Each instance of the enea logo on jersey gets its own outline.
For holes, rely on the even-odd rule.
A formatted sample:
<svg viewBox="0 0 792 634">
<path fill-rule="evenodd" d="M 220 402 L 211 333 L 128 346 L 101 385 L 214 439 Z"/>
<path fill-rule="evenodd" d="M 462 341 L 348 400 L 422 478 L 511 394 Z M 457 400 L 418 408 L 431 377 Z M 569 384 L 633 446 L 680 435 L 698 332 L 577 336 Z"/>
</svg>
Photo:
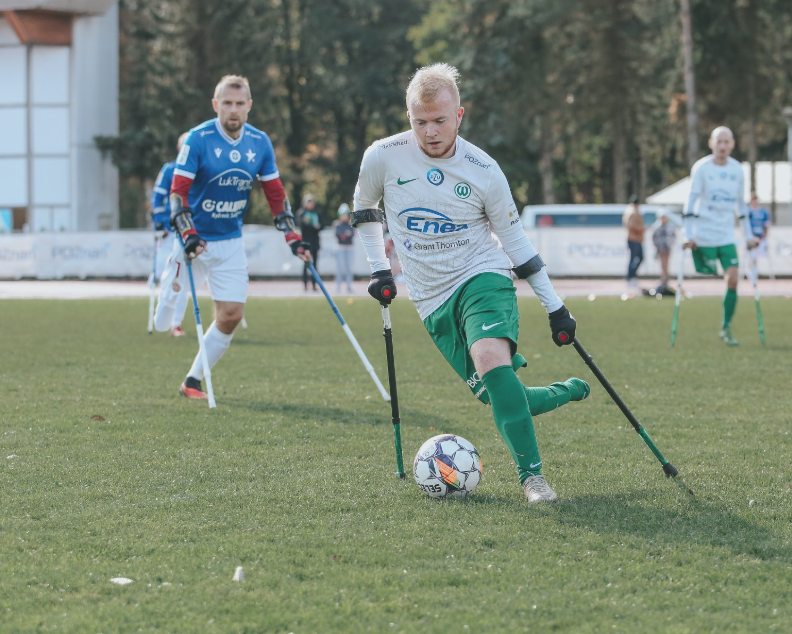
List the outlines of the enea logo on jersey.
<svg viewBox="0 0 792 634">
<path fill-rule="evenodd" d="M 407 230 L 419 233 L 436 235 L 441 234 L 448 234 L 458 232 L 468 228 L 468 224 L 457 224 L 449 217 L 437 211 L 426 208 L 417 207 L 405 209 L 397 215 L 411 214 L 406 217 L 406 224 Z"/>
</svg>

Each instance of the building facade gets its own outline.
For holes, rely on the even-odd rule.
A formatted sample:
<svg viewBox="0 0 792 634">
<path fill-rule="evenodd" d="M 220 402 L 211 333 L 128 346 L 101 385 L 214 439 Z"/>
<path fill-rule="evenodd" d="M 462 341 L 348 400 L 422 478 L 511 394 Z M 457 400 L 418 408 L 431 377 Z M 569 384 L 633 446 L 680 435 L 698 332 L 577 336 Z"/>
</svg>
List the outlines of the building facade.
<svg viewBox="0 0 792 634">
<path fill-rule="evenodd" d="M 118 229 L 118 173 L 108 157 L 102 157 L 94 142 L 95 136 L 118 135 L 119 70 L 118 8 L 116 0 L 78 0 L 28 1 L 0 0 L 0 123 L 3 131 L 0 135 L 0 231 L 85 231 Z"/>
</svg>

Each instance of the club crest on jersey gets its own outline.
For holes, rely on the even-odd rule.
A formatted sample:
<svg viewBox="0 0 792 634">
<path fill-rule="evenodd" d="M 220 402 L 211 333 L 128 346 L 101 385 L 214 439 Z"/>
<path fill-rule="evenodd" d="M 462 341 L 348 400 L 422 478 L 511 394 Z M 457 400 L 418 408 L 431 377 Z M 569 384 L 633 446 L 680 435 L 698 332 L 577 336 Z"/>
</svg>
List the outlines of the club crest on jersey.
<svg viewBox="0 0 792 634">
<path fill-rule="evenodd" d="M 174 292 L 179 293 L 181 290 L 181 288 L 178 282 L 174 282 L 172 287 Z"/>
<path fill-rule="evenodd" d="M 405 214 L 410 214 L 405 218 L 407 230 L 418 233 L 437 235 L 454 233 L 468 228 L 468 224 L 457 224 L 449 217 L 437 211 L 427 208 L 416 207 L 405 209 L 397 215 L 400 217 Z"/>
<path fill-rule="evenodd" d="M 472 192 L 472 188 L 469 184 L 464 182 L 459 182 L 455 187 L 455 193 L 458 198 L 462 199 L 466 199 L 470 196 Z"/>
<path fill-rule="evenodd" d="M 229 156 L 230 160 L 234 163 L 238 163 L 241 159 L 241 155 L 239 151 L 235 149 L 230 152 Z"/>
<path fill-rule="evenodd" d="M 432 185 L 438 186 L 442 184 L 444 180 L 444 175 L 441 170 L 434 168 L 427 171 L 427 179 Z"/>
</svg>

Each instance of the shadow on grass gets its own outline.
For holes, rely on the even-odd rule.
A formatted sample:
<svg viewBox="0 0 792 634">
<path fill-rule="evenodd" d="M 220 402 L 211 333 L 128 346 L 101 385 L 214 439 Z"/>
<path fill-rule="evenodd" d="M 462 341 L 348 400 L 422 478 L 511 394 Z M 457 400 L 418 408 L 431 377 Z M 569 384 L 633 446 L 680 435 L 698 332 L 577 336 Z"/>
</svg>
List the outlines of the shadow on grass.
<svg viewBox="0 0 792 634">
<path fill-rule="evenodd" d="M 727 549 L 733 552 L 764 560 L 779 559 L 788 563 L 792 562 L 792 554 L 784 545 L 783 537 L 733 514 L 699 497 L 691 498 L 681 489 L 678 495 L 684 498 L 684 506 L 672 510 L 662 508 L 645 493 L 638 492 L 626 494 L 587 496 L 565 499 L 553 510 L 556 520 L 562 523 L 585 527 L 603 535 L 629 535 L 646 540 L 654 544 L 707 546 Z"/>
<path fill-rule="evenodd" d="M 345 424 L 349 423 L 369 425 L 387 425 L 389 429 L 392 427 L 390 403 L 378 398 L 371 401 L 380 408 L 376 411 L 370 411 L 352 412 L 348 409 L 330 406 L 321 406 L 302 403 L 279 403 L 256 401 L 228 396 L 223 396 L 223 404 L 233 407 L 272 416 L 281 416 L 292 420 L 335 423 Z M 421 420 L 421 412 L 401 408 L 400 413 L 402 420 Z M 451 428 L 452 420 L 433 416 L 431 422 L 439 428 Z"/>
</svg>

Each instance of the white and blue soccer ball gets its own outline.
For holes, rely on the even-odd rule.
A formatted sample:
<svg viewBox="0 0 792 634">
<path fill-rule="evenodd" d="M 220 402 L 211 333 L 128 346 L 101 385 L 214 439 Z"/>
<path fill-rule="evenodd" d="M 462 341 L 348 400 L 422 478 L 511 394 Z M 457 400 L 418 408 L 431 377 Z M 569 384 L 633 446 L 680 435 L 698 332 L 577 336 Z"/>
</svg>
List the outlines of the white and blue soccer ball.
<svg viewBox="0 0 792 634">
<path fill-rule="evenodd" d="M 477 487 L 482 475 L 482 468 L 479 453 L 471 443 L 459 436 L 448 434 L 442 434 L 429 439 L 420 448 L 414 460 L 413 469 L 414 477 L 420 489 L 429 496 L 435 498 L 453 497 L 458 498 L 465 498 Z"/>
</svg>

